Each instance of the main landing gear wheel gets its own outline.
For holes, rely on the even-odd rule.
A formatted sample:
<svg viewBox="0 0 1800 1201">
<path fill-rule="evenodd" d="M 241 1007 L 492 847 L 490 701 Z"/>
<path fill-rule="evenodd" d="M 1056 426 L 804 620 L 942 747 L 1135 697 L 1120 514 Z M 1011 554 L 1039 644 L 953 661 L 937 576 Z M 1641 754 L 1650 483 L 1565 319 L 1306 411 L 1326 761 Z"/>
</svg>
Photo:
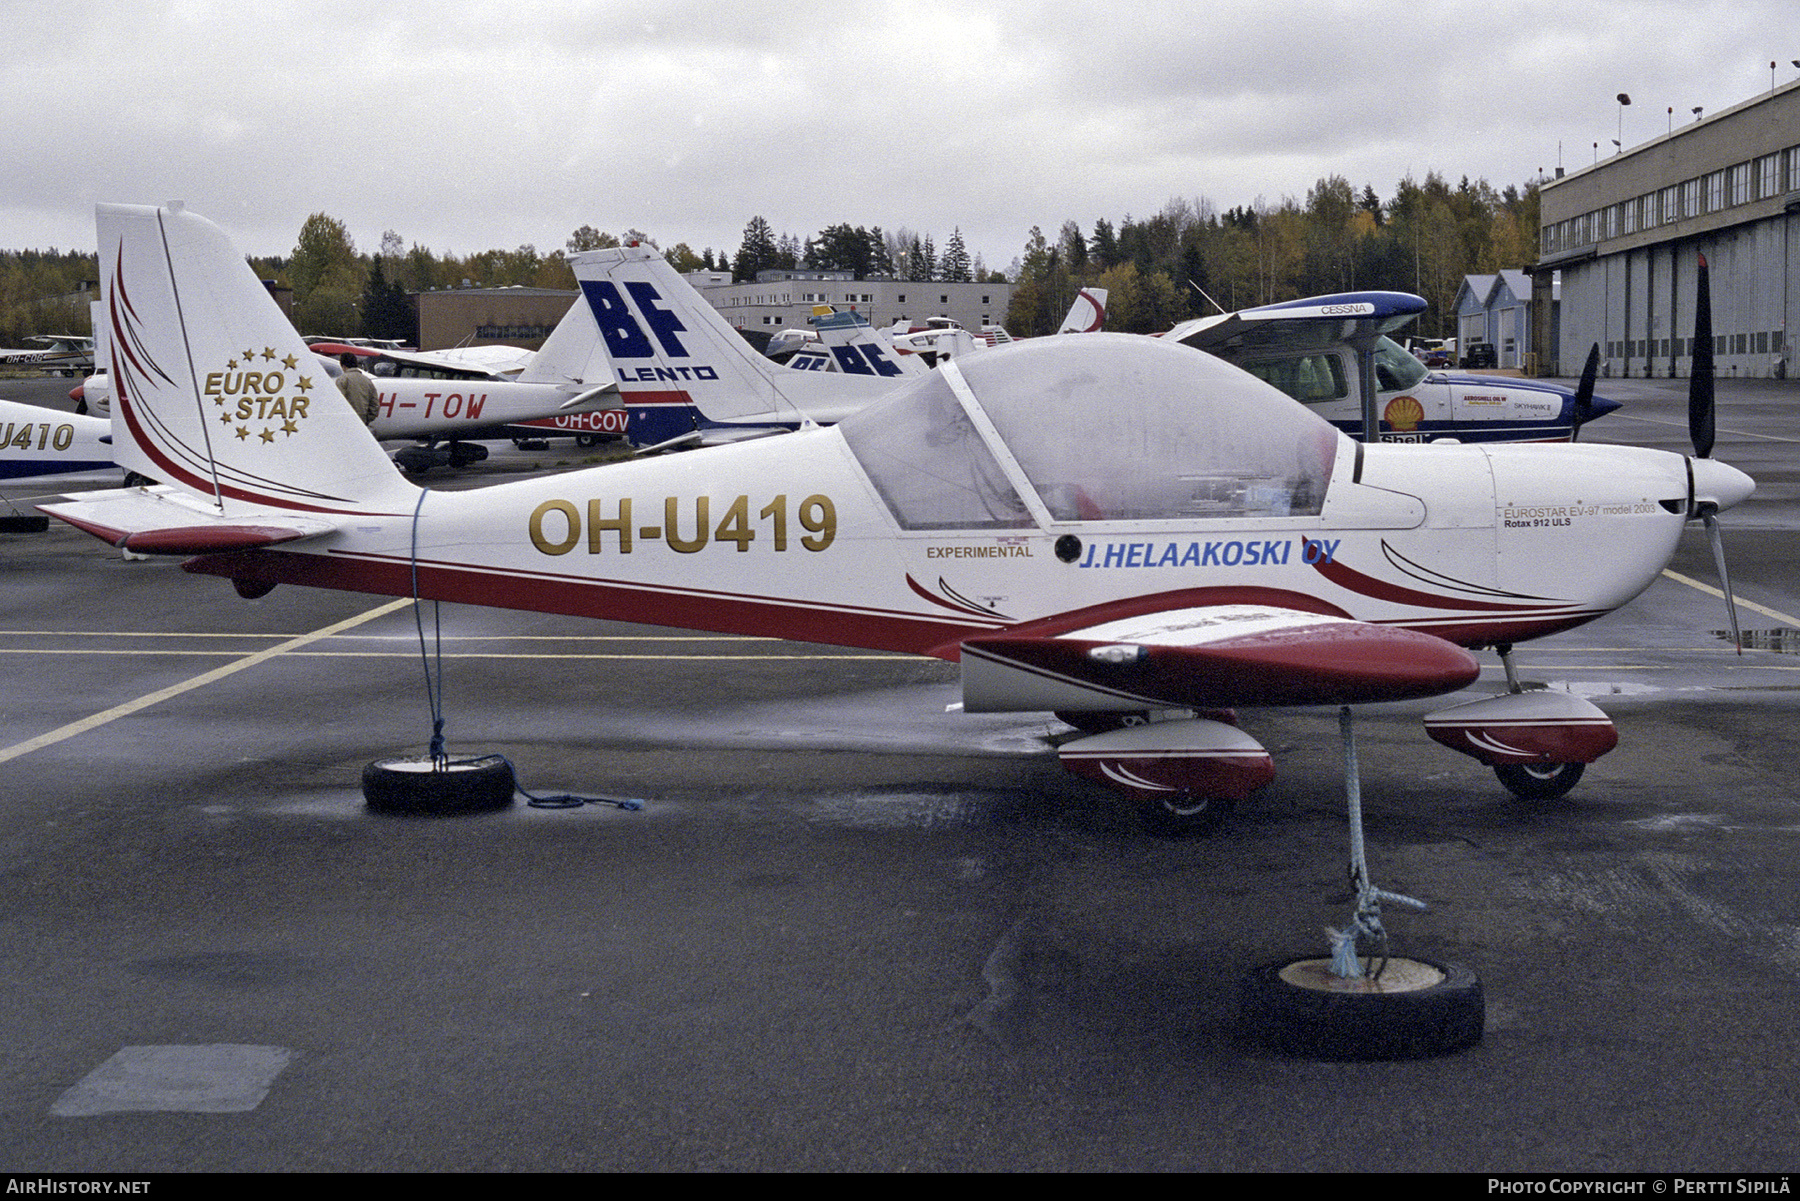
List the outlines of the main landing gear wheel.
<svg viewBox="0 0 1800 1201">
<path fill-rule="evenodd" d="M 1270 963 L 1254 969 L 1240 981 L 1239 1026 L 1246 1035 L 1278 1051 L 1303 1057 L 1336 1060 L 1384 1060 L 1423 1058 L 1458 1051 L 1479 1042 L 1486 1019 L 1482 986 L 1472 971 L 1459 965 L 1397 957 L 1388 959 L 1378 978 L 1345 979 L 1334 974 L 1327 958 Z"/>
<path fill-rule="evenodd" d="M 500 809 L 511 805 L 517 786 L 512 766 L 501 756 L 489 755 L 466 760 L 451 760 L 439 766 L 429 756 L 387 759 L 369 763 L 362 772 L 362 790 L 369 807 L 380 812 L 414 814 L 469 813 Z"/>
<path fill-rule="evenodd" d="M 1560 798 L 1567 794 L 1582 777 L 1586 764 L 1578 762 L 1565 763 L 1519 764 L 1496 764 L 1493 769 L 1501 783 L 1517 797 L 1527 800 L 1548 800 Z"/>
<path fill-rule="evenodd" d="M 1125 728 L 1147 725 L 1151 721 L 1148 711 L 1055 711 L 1054 716 L 1059 720 L 1087 734 L 1103 733 Z"/>
<path fill-rule="evenodd" d="M 1146 831 L 1157 837 L 1172 838 L 1199 837 L 1209 835 L 1220 827 L 1235 807 L 1230 798 L 1197 796 L 1190 793 L 1176 793 L 1157 797 L 1142 798 L 1138 803 L 1140 817 Z"/>
</svg>

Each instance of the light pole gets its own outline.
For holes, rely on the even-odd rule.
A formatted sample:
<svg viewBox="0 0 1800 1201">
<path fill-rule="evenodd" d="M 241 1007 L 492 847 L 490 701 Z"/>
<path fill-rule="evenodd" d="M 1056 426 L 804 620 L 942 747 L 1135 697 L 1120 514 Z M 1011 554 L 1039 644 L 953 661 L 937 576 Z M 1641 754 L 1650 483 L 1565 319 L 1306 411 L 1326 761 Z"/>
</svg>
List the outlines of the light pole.
<svg viewBox="0 0 1800 1201">
<path fill-rule="evenodd" d="M 1618 93 L 1616 99 L 1619 106 L 1618 115 L 1618 137 L 1614 142 L 1615 146 L 1622 148 L 1622 126 L 1623 108 L 1631 104 L 1631 99 L 1627 93 Z"/>
</svg>

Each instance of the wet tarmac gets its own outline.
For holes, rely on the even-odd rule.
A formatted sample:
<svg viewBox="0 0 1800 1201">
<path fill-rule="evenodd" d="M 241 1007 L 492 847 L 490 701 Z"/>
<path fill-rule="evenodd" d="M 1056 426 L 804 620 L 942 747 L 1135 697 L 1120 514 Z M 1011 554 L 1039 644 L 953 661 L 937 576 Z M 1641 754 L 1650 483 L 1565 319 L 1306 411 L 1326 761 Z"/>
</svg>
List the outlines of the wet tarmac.
<svg viewBox="0 0 1800 1201">
<path fill-rule="evenodd" d="M 1723 384 L 1718 455 L 1758 476 L 1759 496 L 1726 517 L 1731 566 L 1752 649 L 1731 652 L 1705 540 L 1691 529 L 1670 576 L 1609 619 L 1518 651 L 1525 679 L 1589 696 L 1616 718 L 1622 741 L 1562 803 L 1512 801 L 1487 770 L 1428 742 L 1418 715 L 1444 702 L 1368 708 L 1359 720 L 1370 855 L 1377 882 L 1433 904 L 1387 923 L 1403 949 L 1469 964 L 1488 993 L 1484 1041 L 1445 1059 L 1356 1065 L 1282 1059 L 1240 1039 L 1233 1020 L 1237 976 L 1259 961 L 1322 950 L 1322 929 L 1348 915 L 1340 752 L 1331 711 L 1245 711 L 1243 724 L 1275 753 L 1279 778 L 1210 840 L 1154 840 L 1122 806 L 1056 765 L 1050 717 L 955 715 L 955 667 L 915 658 L 460 607 L 443 609 L 445 707 L 451 749 L 505 753 L 530 790 L 642 798 L 645 808 L 514 809 L 452 820 L 381 817 L 363 806 L 357 776 L 370 759 L 422 750 L 432 731 L 413 611 L 380 598 L 282 588 L 253 603 L 170 562 L 130 561 L 72 529 L 0 540 L 0 770 L 0 1031 L 0 1162 L 22 1171 L 887 1169 L 1338 1169 L 1772 1172 L 1794 1167 L 1800 972 L 1799 571 L 1794 558 L 1799 386 L 1750 380 Z M 1627 408 L 1591 428 L 1596 440 L 1683 444 L 1685 381 L 1604 381 Z M 504 445 L 455 487 L 582 458 L 567 441 L 535 456 Z"/>
</svg>

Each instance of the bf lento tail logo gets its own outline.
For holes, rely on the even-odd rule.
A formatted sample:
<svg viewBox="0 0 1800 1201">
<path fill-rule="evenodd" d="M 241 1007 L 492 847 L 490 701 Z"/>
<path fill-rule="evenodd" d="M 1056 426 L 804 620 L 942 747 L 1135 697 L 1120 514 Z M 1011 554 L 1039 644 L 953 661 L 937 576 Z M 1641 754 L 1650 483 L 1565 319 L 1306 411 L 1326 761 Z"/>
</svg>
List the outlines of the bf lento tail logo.
<svg viewBox="0 0 1800 1201">
<path fill-rule="evenodd" d="M 203 374 L 202 398 L 211 404 L 219 422 L 239 441 L 268 444 L 298 433 L 315 398 L 310 395 L 315 386 L 312 378 L 298 372 L 298 360 L 291 354 L 279 357 L 273 348 L 264 348 L 260 353 L 247 349 L 227 362 L 224 369 Z"/>
<path fill-rule="evenodd" d="M 649 282 L 625 281 L 624 288 L 631 302 L 612 281 L 584 280 L 580 283 L 621 383 L 647 383 L 718 380 L 718 373 L 714 367 L 690 363 L 690 353 L 677 335 L 689 332 L 675 311 L 664 307 L 665 301 Z M 636 367 L 621 365 L 626 360 L 656 359 L 659 347 L 663 360 L 673 364 Z"/>
</svg>

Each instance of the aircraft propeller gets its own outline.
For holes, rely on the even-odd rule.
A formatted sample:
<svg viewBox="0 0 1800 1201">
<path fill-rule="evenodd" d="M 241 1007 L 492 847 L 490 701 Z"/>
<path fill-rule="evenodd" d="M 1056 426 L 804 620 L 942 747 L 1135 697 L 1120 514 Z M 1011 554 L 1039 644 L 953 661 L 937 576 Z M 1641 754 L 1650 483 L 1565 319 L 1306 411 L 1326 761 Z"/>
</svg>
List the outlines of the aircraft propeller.
<svg viewBox="0 0 1800 1201">
<path fill-rule="evenodd" d="M 1577 440 L 1582 426 L 1593 418 L 1592 401 L 1595 384 L 1600 362 L 1600 346 L 1596 343 L 1590 348 L 1573 402 L 1571 418 L 1572 422 L 1571 441 Z"/>
<path fill-rule="evenodd" d="M 1717 517 L 1721 504 L 1700 494 L 1703 484 L 1700 463 L 1710 460 L 1715 438 L 1715 389 L 1714 348 L 1708 263 L 1702 253 L 1698 256 L 1694 335 L 1689 394 L 1689 430 L 1694 452 L 1691 468 L 1693 475 L 1689 518 L 1701 520 L 1707 532 L 1725 598 L 1734 644 L 1741 656 L 1742 640 Z"/>
</svg>

